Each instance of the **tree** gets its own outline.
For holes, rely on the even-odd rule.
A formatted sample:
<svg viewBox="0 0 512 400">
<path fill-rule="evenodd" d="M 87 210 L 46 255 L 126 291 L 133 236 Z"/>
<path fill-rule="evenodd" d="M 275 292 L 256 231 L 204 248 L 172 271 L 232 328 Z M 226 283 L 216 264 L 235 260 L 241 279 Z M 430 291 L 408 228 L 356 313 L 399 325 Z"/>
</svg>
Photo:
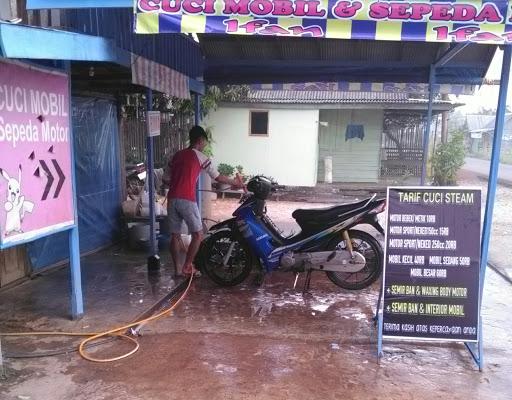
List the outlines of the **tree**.
<svg viewBox="0 0 512 400">
<path fill-rule="evenodd" d="M 221 86 L 212 85 L 207 86 L 205 95 L 201 97 L 201 106 L 202 118 L 210 112 L 218 107 L 218 104 L 223 101 L 238 101 L 242 100 L 246 97 L 250 87 L 246 85 L 229 85 Z M 192 115 L 194 114 L 194 105 L 193 100 L 187 100 L 178 98 L 155 92 L 153 98 L 153 110 L 164 112 L 175 111 L 181 113 Z M 145 107 L 146 96 L 143 94 L 134 94 L 125 96 L 122 108 L 124 116 L 136 118 L 144 114 Z"/>
<path fill-rule="evenodd" d="M 207 86 L 205 95 L 201 97 L 201 107 L 202 117 L 206 116 L 211 111 L 215 110 L 220 102 L 225 101 L 234 102 L 243 100 L 246 97 L 250 87 L 246 85 L 229 85 L 221 86 L 211 85 Z M 192 100 L 174 99 L 174 103 L 177 107 L 177 109 L 183 112 L 193 113 L 194 111 Z"/>
<path fill-rule="evenodd" d="M 431 160 L 433 171 L 433 177 L 434 185 L 443 186 L 456 184 L 456 179 L 457 173 L 464 163 L 465 156 L 464 133 L 461 131 L 456 131 L 446 143 L 439 144 L 434 153 Z"/>
</svg>

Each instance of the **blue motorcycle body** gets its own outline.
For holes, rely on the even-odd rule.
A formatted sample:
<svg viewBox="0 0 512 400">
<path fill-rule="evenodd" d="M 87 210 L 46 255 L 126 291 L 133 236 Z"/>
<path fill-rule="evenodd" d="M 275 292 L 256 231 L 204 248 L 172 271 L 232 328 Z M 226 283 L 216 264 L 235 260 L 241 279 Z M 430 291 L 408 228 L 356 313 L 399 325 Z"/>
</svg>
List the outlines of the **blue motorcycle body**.
<svg viewBox="0 0 512 400">
<path fill-rule="evenodd" d="M 370 224 L 383 234 L 384 232 L 377 219 L 377 214 L 385 208 L 385 200 L 375 200 L 375 196 L 362 201 L 324 209 L 296 210 L 292 215 L 303 229 L 299 233 L 290 237 L 284 237 L 267 215 L 265 202 L 251 195 L 241 200 L 241 204 L 233 214 L 233 218 L 216 225 L 210 229 L 210 234 L 222 229 L 230 229 L 245 242 L 255 257 L 258 258 L 267 272 L 274 271 L 280 267 L 282 256 L 287 253 L 293 253 L 323 251 L 327 243 L 337 236 L 340 237 L 342 231 L 347 230 L 358 224 Z"/>
</svg>

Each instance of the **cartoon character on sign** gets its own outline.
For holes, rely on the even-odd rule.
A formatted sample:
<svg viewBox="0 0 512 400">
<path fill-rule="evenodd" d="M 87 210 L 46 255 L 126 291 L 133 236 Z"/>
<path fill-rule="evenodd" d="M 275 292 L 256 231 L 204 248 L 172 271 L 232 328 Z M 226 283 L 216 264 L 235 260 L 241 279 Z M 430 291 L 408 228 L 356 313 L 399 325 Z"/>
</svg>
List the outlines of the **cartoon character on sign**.
<svg viewBox="0 0 512 400">
<path fill-rule="evenodd" d="M 26 212 L 32 213 L 34 207 L 34 203 L 27 201 L 21 193 L 21 188 L 22 168 L 20 164 L 19 169 L 18 180 L 11 178 L 7 172 L 0 168 L 1 175 L 7 180 L 7 194 L 4 206 L 6 211 L 5 232 L 4 236 L 7 236 L 18 233 L 22 233 L 22 223 Z"/>
</svg>

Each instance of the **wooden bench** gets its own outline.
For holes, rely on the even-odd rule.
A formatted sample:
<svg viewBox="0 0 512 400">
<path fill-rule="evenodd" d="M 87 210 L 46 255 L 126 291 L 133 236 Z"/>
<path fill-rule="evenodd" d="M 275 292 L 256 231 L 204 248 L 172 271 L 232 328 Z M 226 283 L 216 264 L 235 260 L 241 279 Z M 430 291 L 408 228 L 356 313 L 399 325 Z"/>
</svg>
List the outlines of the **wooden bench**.
<svg viewBox="0 0 512 400">
<path fill-rule="evenodd" d="M 231 195 L 234 197 L 238 196 L 239 199 L 241 199 L 244 194 L 245 193 L 241 190 L 235 190 L 230 189 L 226 190 L 214 190 L 212 191 L 218 195 L 220 194 L 222 199 L 225 199 L 226 195 L 226 194 Z"/>
</svg>

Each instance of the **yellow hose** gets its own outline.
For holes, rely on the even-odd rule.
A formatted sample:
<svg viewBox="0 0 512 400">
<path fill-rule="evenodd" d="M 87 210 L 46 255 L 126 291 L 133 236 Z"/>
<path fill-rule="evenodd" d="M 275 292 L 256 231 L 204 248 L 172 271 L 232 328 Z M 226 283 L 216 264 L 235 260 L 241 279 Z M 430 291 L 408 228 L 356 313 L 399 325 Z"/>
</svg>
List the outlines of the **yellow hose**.
<svg viewBox="0 0 512 400">
<path fill-rule="evenodd" d="M 180 297 L 174 304 L 155 315 L 138 321 L 103 332 L 86 333 L 64 332 L 28 332 L 0 333 L 0 336 L 10 336 L 14 337 L 23 336 L 76 336 L 87 337 L 83 340 L 79 343 L 78 351 L 81 357 L 89 361 L 103 363 L 117 361 L 130 356 L 136 352 L 140 346 L 137 340 L 121 332 L 125 332 L 129 328 L 150 322 L 169 315 L 186 296 L 187 295 L 192 283 L 194 274 L 191 274 L 187 288 Z M 85 346 L 89 343 L 105 336 L 114 336 L 134 343 L 134 348 L 128 352 L 119 356 L 106 359 L 100 359 L 87 355 L 85 351 Z"/>
</svg>

